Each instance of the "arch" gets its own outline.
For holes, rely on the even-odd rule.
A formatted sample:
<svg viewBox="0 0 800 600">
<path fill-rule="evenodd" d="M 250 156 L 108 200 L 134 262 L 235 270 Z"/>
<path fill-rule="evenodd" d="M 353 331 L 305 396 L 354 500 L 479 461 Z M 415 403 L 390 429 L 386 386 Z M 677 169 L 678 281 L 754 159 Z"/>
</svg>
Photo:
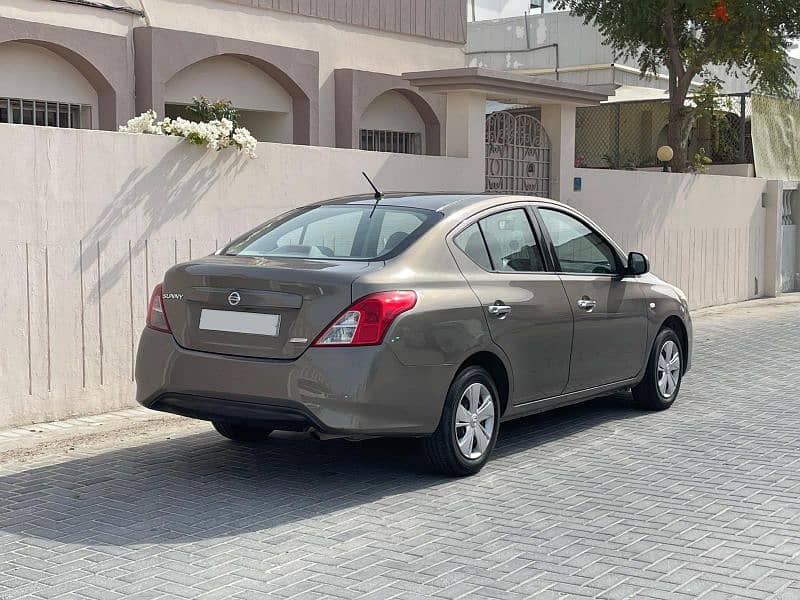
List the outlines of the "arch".
<svg viewBox="0 0 800 600">
<path fill-rule="evenodd" d="M 96 91 L 98 99 L 98 124 L 101 129 L 116 130 L 120 120 L 126 119 L 132 112 L 132 95 L 128 84 L 131 73 L 129 66 L 129 50 L 124 37 L 3 18 L 0 18 L 0 44 L 8 42 L 16 42 L 34 45 L 49 50 L 74 67 L 89 83 Z"/>
<path fill-rule="evenodd" d="M 335 73 L 336 105 L 336 147 L 351 148 L 359 148 L 359 125 L 361 117 L 370 105 L 379 97 L 388 92 L 395 92 L 399 94 L 413 106 L 424 124 L 425 142 L 425 155 L 440 155 L 442 126 L 445 116 L 445 98 L 441 95 L 421 93 L 400 76 L 349 69 L 337 69 Z"/>
<path fill-rule="evenodd" d="M 509 376 L 509 370 L 501 359 L 495 353 L 483 350 L 472 355 L 461 364 L 457 370 L 456 375 L 469 366 L 478 366 L 483 368 L 489 373 L 498 389 L 500 405 L 500 412 L 501 416 L 505 413 L 508 407 L 512 388 Z"/>
<path fill-rule="evenodd" d="M 30 109 L 30 113 L 39 113 L 37 125 L 43 125 L 41 118 L 44 113 L 43 102 L 49 102 L 53 111 L 53 102 L 91 107 L 91 120 L 87 121 L 84 115 L 79 125 L 84 128 L 96 128 L 98 119 L 98 92 L 86 77 L 70 63 L 57 54 L 39 44 L 13 41 L 0 43 L 0 85 L 6 97 L 37 101 L 38 107 L 36 111 Z M 30 118 L 36 118 L 36 114 L 30 114 Z"/>
<path fill-rule="evenodd" d="M 255 65 L 234 55 L 223 55 L 205 59 L 187 67 L 175 74 L 165 85 L 165 115 L 170 117 L 185 116 L 185 106 L 192 102 L 192 98 L 202 95 L 212 99 L 224 99 L 230 101 L 240 114 L 240 122 L 260 141 L 293 143 L 293 100 L 284 87 Z"/>
<path fill-rule="evenodd" d="M 167 82 L 184 69 L 209 58 L 225 56 L 235 57 L 256 67 L 281 86 L 292 97 L 293 131 L 293 144 L 316 144 L 318 140 L 318 107 L 319 79 L 318 53 L 310 51 L 208 35 L 150 27 L 142 27 L 134 29 L 134 42 L 136 50 L 136 98 L 137 110 L 142 111 L 152 107 L 158 113 L 163 114 L 165 102 L 165 89 Z"/>
<path fill-rule="evenodd" d="M 404 145 L 396 151 L 423 154 L 430 137 L 426 129 L 426 124 L 416 107 L 402 94 L 397 90 L 389 90 L 377 96 L 365 109 L 360 116 L 356 124 L 359 134 L 364 131 L 381 132 L 402 132 L 397 134 L 398 141 L 402 134 Z M 359 144 L 362 149 L 378 149 L 364 146 L 365 140 L 359 139 Z"/>
<path fill-rule="evenodd" d="M 375 96 L 367 105 L 366 110 L 376 99 L 385 94 L 390 92 L 394 92 L 400 95 L 412 105 L 421 119 L 424 126 L 424 132 L 425 144 L 423 153 L 430 155 L 440 155 L 441 128 L 441 124 L 438 117 L 430 103 L 418 93 L 408 88 L 395 87 L 385 91 Z"/>
</svg>

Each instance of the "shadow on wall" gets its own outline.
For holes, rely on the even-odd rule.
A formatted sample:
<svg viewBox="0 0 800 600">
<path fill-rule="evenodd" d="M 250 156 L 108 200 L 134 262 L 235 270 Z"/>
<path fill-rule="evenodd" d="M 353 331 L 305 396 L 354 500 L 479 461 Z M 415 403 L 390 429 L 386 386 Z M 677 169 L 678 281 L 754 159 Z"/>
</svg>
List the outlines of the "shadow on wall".
<svg viewBox="0 0 800 600">
<path fill-rule="evenodd" d="M 476 479 L 450 480 L 427 472 L 414 439 L 379 439 L 362 442 L 333 441 L 319 442 L 299 434 L 279 434 L 261 445 L 236 445 L 211 432 L 122 449 L 0 477 L 0 496 L 5 510 L 0 514 L 0 532 L 67 543 L 125 546 L 146 543 L 179 543 L 266 530 L 320 517 L 392 496 L 444 484 L 467 487 L 476 485 Z M 490 478 L 494 470 L 514 469 L 515 454 L 621 419 L 635 418 L 647 414 L 632 407 L 629 396 L 608 397 L 503 425 L 493 460 L 478 479 Z M 35 505 L 31 505 L 30 490 L 38 490 Z M 274 544 L 283 541 L 283 533 L 275 533 Z M 429 498 L 435 503 L 439 497 L 434 491 Z"/>
<path fill-rule="evenodd" d="M 113 237 L 117 228 L 130 227 L 131 223 L 141 222 L 143 225 L 137 238 L 131 241 L 137 256 L 142 250 L 143 244 L 161 228 L 176 220 L 188 217 L 196 206 L 221 178 L 231 178 L 243 169 L 248 158 L 238 152 L 228 151 L 213 153 L 213 158 L 209 158 L 210 151 L 203 147 L 189 147 L 184 143 L 180 143 L 167 153 L 152 167 L 134 169 L 82 239 L 81 255 L 74 272 L 95 268 L 104 244 Z M 92 291 L 96 296 L 102 281 L 102 287 L 106 289 L 113 287 L 125 273 L 129 259 L 127 254 L 119 254 L 107 265 L 101 261 L 101 271 L 99 280 Z"/>
</svg>

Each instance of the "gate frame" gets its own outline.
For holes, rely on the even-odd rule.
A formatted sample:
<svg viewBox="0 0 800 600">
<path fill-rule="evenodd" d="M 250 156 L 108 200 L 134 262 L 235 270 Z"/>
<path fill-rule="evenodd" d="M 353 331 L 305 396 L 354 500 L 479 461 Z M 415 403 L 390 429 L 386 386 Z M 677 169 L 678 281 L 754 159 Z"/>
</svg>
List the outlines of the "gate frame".
<svg viewBox="0 0 800 600">
<path fill-rule="evenodd" d="M 486 149 L 485 166 L 485 187 L 488 192 L 527 195 L 552 198 L 552 155 L 553 147 L 549 136 L 540 119 L 528 114 L 514 114 L 508 111 L 496 111 L 485 116 Z M 508 127 L 511 131 L 510 135 L 505 133 Z"/>
</svg>

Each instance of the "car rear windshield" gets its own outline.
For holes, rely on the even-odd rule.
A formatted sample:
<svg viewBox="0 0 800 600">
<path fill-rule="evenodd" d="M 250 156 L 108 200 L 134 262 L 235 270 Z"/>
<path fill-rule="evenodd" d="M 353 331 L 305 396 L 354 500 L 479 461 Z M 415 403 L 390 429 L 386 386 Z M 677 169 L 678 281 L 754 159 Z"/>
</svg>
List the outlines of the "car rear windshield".
<svg viewBox="0 0 800 600">
<path fill-rule="evenodd" d="M 254 256 L 297 257 L 320 259 L 332 258 L 336 259 L 371 260 L 398 253 L 423 232 L 436 220 L 438 213 L 427 210 L 378 205 L 372 214 L 373 209 L 371 205 L 327 205 L 297 209 L 266 223 L 231 243 L 222 253 L 228 255 Z"/>
</svg>

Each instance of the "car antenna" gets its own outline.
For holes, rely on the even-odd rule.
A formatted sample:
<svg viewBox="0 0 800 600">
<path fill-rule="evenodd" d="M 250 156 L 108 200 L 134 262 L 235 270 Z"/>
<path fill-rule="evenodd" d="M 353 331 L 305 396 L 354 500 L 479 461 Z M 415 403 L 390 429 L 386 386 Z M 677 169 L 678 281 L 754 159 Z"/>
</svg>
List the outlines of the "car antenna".
<svg viewBox="0 0 800 600">
<path fill-rule="evenodd" d="M 377 206 L 383 195 L 378 189 L 366 173 L 362 171 L 362 174 L 368 182 L 374 191 L 374 196 L 375 202 L 369 215 L 370 220 L 371 219 Z"/>
</svg>

